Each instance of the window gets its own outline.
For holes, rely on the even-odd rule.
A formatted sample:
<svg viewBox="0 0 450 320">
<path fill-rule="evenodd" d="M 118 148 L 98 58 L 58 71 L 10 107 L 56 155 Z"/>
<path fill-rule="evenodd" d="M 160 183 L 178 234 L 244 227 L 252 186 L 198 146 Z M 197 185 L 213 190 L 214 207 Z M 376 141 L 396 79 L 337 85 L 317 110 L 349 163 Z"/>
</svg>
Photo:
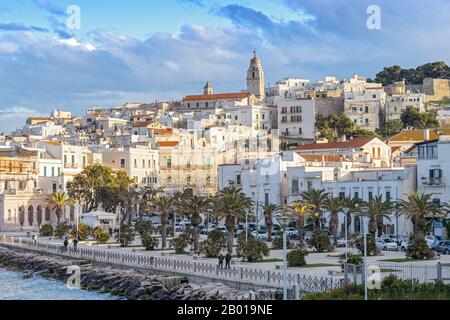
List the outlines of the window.
<svg viewBox="0 0 450 320">
<path fill-rule="evenodd" d="M 369 113 L 369 108 L 367 105 L 365 108 L 365 113 Z"/>
<path fill-rule="evenodd" d="M 61 174 L 61 169 L 59 166 L 57 170 L 58 176 L 62 175 Z"/>
<path fill-rule="evenodd" d="M 340 192 L 339 194 L 339 198 L 342 199 L 346 198 L 345 197 L 345 192 Z"/>
<path fill-rule="evenodd" d="M 120 164 L 121 168 L 125 168 L 125 159 L 121 159 L 120 162 Z"/>
<path fill-rule="evenodd" d="M 172 182 L 172 178 L 173 177 L 169 176 L 167 178 L 167 183 L 171 184 L 170 183 Z"/>
<path fill-rule="evenodd" d="M 209 105 L 208 102 L 205 102 L 205 106 L 207 109 Z"/>
<path fill-rule="evenodd" d="M 134 159 L 134 168 L 137 168 L 137 159 Z"/>
<path fill-rule="evenodd" d="M 51 176 L 54 177 L 55 175 L 54 167 L 52 167 L 51 170 Z"/>
<path fill-rule="evenodd" d="M 189 102 L 187 105 L 187 108 L 190 108 L 191 106 Z"/>
<path fill-rule="evenodd" d="M 432 199 L 432 202 L 435 206 L 440 207 L 441 205 L 441 200 L 439 198 L 436 198 Z"/>
<path fill-rule="evenodd" d="M 12 213 L 10 208 L 8 211 L 8 221 L 11 221 L 12 219 Z"/>
<path fill-rule="evenodd" d="M 268 206 L 269 204 L 269 193 L 265 193 L 265 206 Z"/>
<path fill-rule="evenodd" d="M 191 176 L 188 176 L 186 180 L 188 184 L 190 184 L 192 180 Z"/>
<path fill-rule="evenodd" d="M 441 182 L 442 174 L 442 170 L 440 169 L 430 169 L 429 173 L 430 175 L 430 184 L 437 185 L 439 185 Z"/>
<path fill-rule="evenodd" d="M 355 192 L 354 194 L 354 198 L 357 199 L 359 199 L 359 192 Z"/>
<path fill-rule="evenodd" d="M 284 123 L 287 123 L 287 116 L 282 116 L 282 121 L 280 122 Z"/>
<path fill-rule="evenodd" d="M 299 128 L 299 135 L 302 135 L 303 131 L 302 133 L 302 128 Z"/>
<path fill-rule="evenodd" d="M 241 174 L 239 174 L 241 173 L 237 174 L 236 178 L 237 184 L 237 185 L 241 185 Z"/>
<path fill-rule="evenodd" d="M 368 196 L 369 201 L 372 201 L 373 199 L 373 192 L 371 191 L 369 191 Z"/>
<path fill-rule="evenodd" d="M 75 157 L 73 154 L 71 157 L 72 162 L 71 160 L 72 164 L 75 164 Z"/>
<path fill-rule="evenodd" d="M 386 194 L 386 201 L 389 202 L 391 201 L 391 192 L 387 191 Z"/>
<path fill-rule="evenodd" d="M 296 178 L 295 180 L 292 180 L 292 194 L 298 194 L 299 192 L 299 182 Z"/>
<path fill-rule="evenodd" d="M 64 163 L 67 163 L 67 155 L 64 155 Z"/>
<path fill-rule="evenodd" d="M 287 109 L 289 108 L 285 107 L 282 107 L 281 113 L 283 114 L 287 114 Z"/>
<path fill-rule="evenodd" d="M 53 183 L 52 187 L 53 193 L 56 193 L 57 191 L 57 184 L 55 183 Z"/>
<path fill-rule="evenodd" d="M 200 104 L 198 103 L 196 103 L 196 107 L 199 108 Z"/>
<path fill-rule="evenodd" d="M 46 177 L 47 175 L 47 167 L 44 167 L 44 171 L 43 176 Z"/>
<path fill-rule="evenodd" d="M 205 160 L 205 164 L 206 170 L 210 170 L 211 168 L 211 161 L 209 157 L 208 156 Z"/>
<path fill-rule="evenodd" d="M 191 160 L 192 159 L 188 158 L 187 157 L 186 164 L 187 169 L 191 169 Z"/>
<path fill-rule="evenodd" d="M 143 159 L 142 162 L 142 168 L 145 168 L 145 159 Z"/>
<path fill-rule="evenodd" d="M 419 158 L 420 160 L 429 159 L 437 159 L 438 157 L 437 143 L 435 141 L 434 143 L 430 143 L 422 145 L 419 145 L 418 150 L 419 154 Z"/>
<path fill-rule="evenodd" d="M 168 169 L 171 169 L 172 167 L 172 159 L 173 158 L 170 157 L 166 158 L 166 165 Z"/>
</svg>

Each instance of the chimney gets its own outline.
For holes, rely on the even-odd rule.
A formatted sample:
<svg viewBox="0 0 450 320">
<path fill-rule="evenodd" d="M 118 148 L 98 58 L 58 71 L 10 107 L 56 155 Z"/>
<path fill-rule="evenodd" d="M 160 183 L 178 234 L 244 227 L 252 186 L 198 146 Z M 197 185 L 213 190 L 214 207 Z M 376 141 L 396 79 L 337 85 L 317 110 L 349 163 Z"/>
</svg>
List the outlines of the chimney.
<svg viewBox="0 0 450 320">
<path fill-rule="evenodd" d="M 430 139 L 430 129 L 425 129 L 424 132 L 424 141 L 429 141 Z"/>
</svg>

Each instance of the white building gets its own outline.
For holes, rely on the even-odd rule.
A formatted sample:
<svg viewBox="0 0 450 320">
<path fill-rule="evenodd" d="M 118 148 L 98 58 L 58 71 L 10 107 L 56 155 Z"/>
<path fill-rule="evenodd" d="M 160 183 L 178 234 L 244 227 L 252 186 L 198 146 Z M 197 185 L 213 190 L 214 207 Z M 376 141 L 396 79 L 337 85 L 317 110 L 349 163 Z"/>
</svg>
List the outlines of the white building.
<svg viewBox="0 0 450 320">
<path fill-rule="evenodd" d="M 416 109 L 420 112 L 425 112 L 425 95 L 418 93 L 413 93 L 409 92 L 397 94 L 391 94 L 387 96 L 386 101 L 386 121 L 393 120 L 400 120 L 401 113 L 408 107 L 412 107 Z"/>
<path fill-rule="evenodd" d="M 316 115 L 315 110 L 315 99 L 305 99 L 283 100 L 279 99 L 278 102 L 278 127 L 281 138 L 289 143 L 296 143 L 308 141 L 314 141 L 316 135 L 315 124 L 315 119 Z"/>
<path fill-rule="evenodd" d="M 355 163 L 348 159 L 337 159 L 334 155 L 329 155 L 330 158 L 320 159 L 311 158 L 304 156 L 307 161 L 303 166 L 297 167 L 290 167 L 287 169 L 288 191 L 288 203 L 290 204 L 301 199 L 300 194 L 312 188 L 322 190 L 324 190 L 335 197 L 356 197 L 364 201 L 369 201 L 377 196 L 381 196 L 383 200 L 396 201 L 400 199 L 405 199 L 406 195 L 410 194 L 416 190 L 416 167 L 376 168 L 369 169 L 358 167 Z M 397 234 L 397 224 L 399 235 L 410 235 L 412 232 L 412 223 L 403 216 L 397 218 L 392 214 L 392 218 L 384 220 L 385 226 L 384 233 L 393 234 Z M 358 217 L 353 217 L 351 224 L 351 232 L 360 232 L 360 228 L 361 222 Z M 343 234 L 344 226 L 344 217 L 342 213 L 339 218 L 341 226 L 337 229 Z"/>
<path fill-rule="evenodd" d="M 107 149 L 102 151 L 102 161 L 103 165 L 107 166 L 117 171 L 124 171 L 138 185 L 142 187 L 147 186 L 155 186 L 158 184 L 159 168 L 159 161 L 158 150 L 154 150 L 150 147 L 146 146 L 137 145 L 133 147 Z"/>
</svg>

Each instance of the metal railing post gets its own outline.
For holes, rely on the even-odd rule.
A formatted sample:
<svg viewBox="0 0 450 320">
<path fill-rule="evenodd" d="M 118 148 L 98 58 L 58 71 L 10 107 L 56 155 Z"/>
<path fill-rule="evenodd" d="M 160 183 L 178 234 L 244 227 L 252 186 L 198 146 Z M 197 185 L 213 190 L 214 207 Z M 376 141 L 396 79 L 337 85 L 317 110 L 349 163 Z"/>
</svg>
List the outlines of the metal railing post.
<svg viewBox="0 0 450 320">
<path fill-rule="evenodd" d="M 437 279 L 438 281 L 442 281 L 442 266 L 440 261 L 438 262 L 437 263 Z"/>
</svg>

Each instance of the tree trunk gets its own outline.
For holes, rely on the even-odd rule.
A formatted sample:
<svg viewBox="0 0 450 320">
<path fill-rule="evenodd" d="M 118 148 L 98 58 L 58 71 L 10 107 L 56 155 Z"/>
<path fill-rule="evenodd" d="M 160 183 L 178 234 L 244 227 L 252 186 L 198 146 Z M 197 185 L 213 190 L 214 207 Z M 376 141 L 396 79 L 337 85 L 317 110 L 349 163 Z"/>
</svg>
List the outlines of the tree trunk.
<svg viewBox="0 0 450 320">
<path fill-rule="evenodd" d="M 350 232 L 350 228 L 352 221 L 352 215 L 353 214 L 349 213 L 347 215 L 347 227 L 346 225 L 347 230 L 347 234 L 350 239 L 351 236 Z"/>
<path fill-rule="evenodd" d="M 228 230 L 228 250 L 232 256 L 233 252 L 234 238 L 234 228 L 232 231 Z"/>
<path fill-rule="evenodd" d="M 304 217 L 302 216 L 298 219 L 297 225 L 299 236 L 299 240 L 301 246 L 304 242 Z"/>
<path fill-rule="evenodd" d="M 198 246 L 199 236 L 198 229 L 198 225 L 194 226 L 193 227 L 194 244 L 194 253 L 197 253 L 198 251 Z"/>
<path fill-rule="evenodd" d="M 268 237 L 268 241 L 271 242 L 272 242 L 272 226 L 267 226 Z"/>
<path fill-rule="evenodd" d="M 57 223 L 57 227 L 59 227 L 62 214 L 61 211 L 61 209 L 57 208 L 55 214 L 56 212 Z"/>
<path fill-rule="evenodd" d="M 161 230 L 162 244 L 162 249 L 165 249 L 166 247 L 166 224 L 162 224 L 161 226 Z"/>
</svg>

